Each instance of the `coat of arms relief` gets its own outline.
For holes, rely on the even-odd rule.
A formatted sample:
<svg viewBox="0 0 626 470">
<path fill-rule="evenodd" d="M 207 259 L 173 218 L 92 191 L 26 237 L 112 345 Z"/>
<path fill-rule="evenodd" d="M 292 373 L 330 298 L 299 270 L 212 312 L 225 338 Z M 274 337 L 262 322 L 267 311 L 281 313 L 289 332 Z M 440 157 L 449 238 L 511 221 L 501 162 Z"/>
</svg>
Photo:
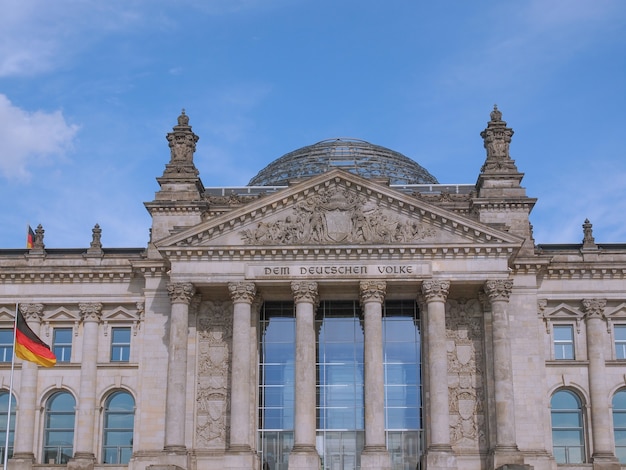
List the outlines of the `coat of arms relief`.
<svg viewBox="0 0 626 470">
<path fill-rule="evenodd" d="M 406 243 L 435 237 L 438 232 L 432 226 L 422 223 L 420 218 L 407 218 L 382 207 L 379 201 L 369 199 L 362 194 L 335 185 L 321 190 L 296 204 L 291 210 L 291 214 L 272 221 L 260 221 L 255 228 L 244 230 L 240 233 L 244 242 L 249 245 L 281 245 L 304 244 L 354 243 Z"/>
</svg>

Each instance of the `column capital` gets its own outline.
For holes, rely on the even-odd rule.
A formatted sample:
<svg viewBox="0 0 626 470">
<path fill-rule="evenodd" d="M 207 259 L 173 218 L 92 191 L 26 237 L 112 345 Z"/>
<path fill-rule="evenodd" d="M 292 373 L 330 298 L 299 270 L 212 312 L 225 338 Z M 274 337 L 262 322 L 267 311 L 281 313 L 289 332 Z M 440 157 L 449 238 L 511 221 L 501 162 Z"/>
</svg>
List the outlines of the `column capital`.
<svg viewBox="0 0 626 470">
<path fill-rule="evenodd" d="M 374 302 L 383 303 L 386 295 L 386 281 L 378 280 L 366 280 L 360 282 L 360 300 L 362 304 L 369 302 Z"/>
<path fill-rule="evenodd" d="M 183 282 L 181 283 L 172 283 L 168 284 L 167 288 L 171 303 L 182 303 L 189 304 L 195 293 L 195 288 L 193 284 L 189 282 Z"/>
<path fill-rule="evenodd" d="M 500 279 L 496 280 L 487 280 L 484 285 L 484 290 L 490 302 L 501 301 L 508 301 L 510 296 L 512 292 L 513 285 L 513 281 L 510 279 Z"/>
<path fill-rule="evenodd" d="M 26 320 L 33 320 L 40 321 L 43 314 L 44 305 L 40 303 L 24 303 L 19 305 L 19 309 L 22 314 Z"/>
<path fill-rule="evenodd" d="M 291 286 L 292 292 L 296 303 L 303 302 L 311 303 L 316 306 L 319 303 L 318 286 L 317 282 L 311 281 L 292 281 Z"/>
<path fill-rule="evenodd" d="M 583 299 L 582 302 L 584 313 L 584 319 L 587 320 L 594 318 L 605 319 L 604 311 L 606 304 L 606 299 Z"/>
<path fill-rule="evenodd" d="M 256 296 L 256 285 L 251 282 L 237 282 L 229 283 L 228 286 L 231 298 L 234 303 L 245 303 L 252 304 Z"/>
<path fill-rule="evenodd" d="M 100 320 L 102 308 L 103 307 L 102 303 L 79 303 L 79 309 L 81 317 L 84 322 L 97 322 Z"/>
<path fill-rule="evenodd" d="M 435 301 L 445 302 L 449 293 L 450 282 L 446 280 L 426 280 L 422 283 L 422 287 L 421 289 L 424 299 L 427 303 Z"/>
</svg>

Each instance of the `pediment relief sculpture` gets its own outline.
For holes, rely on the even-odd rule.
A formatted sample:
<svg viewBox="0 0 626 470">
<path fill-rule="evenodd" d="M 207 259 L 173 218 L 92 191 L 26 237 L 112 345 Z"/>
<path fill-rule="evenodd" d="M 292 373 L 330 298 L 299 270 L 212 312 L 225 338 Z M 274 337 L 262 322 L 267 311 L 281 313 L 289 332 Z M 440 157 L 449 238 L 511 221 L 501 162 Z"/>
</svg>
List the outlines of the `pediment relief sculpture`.
<svg viewBox="0 0 626 470">
<path fill-rule="evenodd" d="M 391 211 L 380 207 L 378 201 L 368 200 L 365 196 L 340 187 L 323 188 L 311 197 L 297 203 L 293 208 L 290 215 L 271 221 L 262 221 L 254 228 L 241 231 L 242 240 L 249 245 L 281 245 L 304 244 L 354 243 L 389 243 L 394 242 L 405 243 L 436 238 L 439 231 L 416 218 L 406 219 Z"/>
</svg>

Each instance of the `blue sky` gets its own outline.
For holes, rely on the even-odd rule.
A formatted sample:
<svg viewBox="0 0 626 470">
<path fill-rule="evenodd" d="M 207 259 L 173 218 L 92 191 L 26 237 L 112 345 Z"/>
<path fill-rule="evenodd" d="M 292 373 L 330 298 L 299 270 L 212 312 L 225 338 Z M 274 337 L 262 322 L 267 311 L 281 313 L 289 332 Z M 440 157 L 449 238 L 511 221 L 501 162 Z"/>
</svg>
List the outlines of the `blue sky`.
<svg viewBox="0 0 626 470">
<path fill-rule="evenodd" d="M 101 225 L 103 247 L 145 247 L 151 220 L 142 203 L 152 200 L 170 153 L 165 136 L 184 107 L 199 138 L 195 160 L 205 186 L 243 186 L 264 166 L 289 151 L 332 137 L 358 138 L 396 150 L 416 160 L 443 183 L 475 183 L 485 155 L 480 136 L 495 102 L 515 134 L 510 148 L 530 197 L 539 199 L 531 216 L 536 243 L 580 243 L 584 218 L 591 219 L 597 243 L 626 243 L 626 2 L 619 0 L 420 1 L 416 0 L 106 0 L 4 0 L 0 22 L 0 248 L 24 248 L 26 225 L 43 224 L 47 248 L 88 248 L 94 224 Z"/>
</svg>

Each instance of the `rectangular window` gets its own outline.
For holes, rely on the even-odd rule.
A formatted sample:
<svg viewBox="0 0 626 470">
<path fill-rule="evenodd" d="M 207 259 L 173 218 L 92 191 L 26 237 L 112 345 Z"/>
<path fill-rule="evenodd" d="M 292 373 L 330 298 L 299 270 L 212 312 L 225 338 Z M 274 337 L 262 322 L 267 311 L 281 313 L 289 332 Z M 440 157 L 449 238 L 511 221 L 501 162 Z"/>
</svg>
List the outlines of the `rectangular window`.
<svg viewBox="0 0 626 470">
<path fill-rule="evenodd" d="M 573 325 L 555 325 L 553 329 L 554 335 L 554 358 L 558 360 L 570 360 L 575 359 L 574 346 L 574 340 Z"/>
<path fill-rule="evenodd" d="M 614 330 L 614 336 L 616 355 L 616 359 L 626 359 L 626 325 L 615 325 Z"/>
<path fill-rule="evenodd" d="M 64 362 L 70 362 L 71 358 L 72 344 L 72 328 L 55 328 L 53 335 L 53 351 L 57 359 L 57 363 Z"/>
<path fill-rule="evenodd" d="M 118 327 L 112 328 L 111 351 L 111 362 L 129 362 L 130 350 L 131 329 L 128 327 Z"/>
<path fill-rule="evenodd" d="M 14 333 L 12 329 L 0 329 L 0 362 L 11 362 L 13 355 L 13 347 Z"/>
</svg>

